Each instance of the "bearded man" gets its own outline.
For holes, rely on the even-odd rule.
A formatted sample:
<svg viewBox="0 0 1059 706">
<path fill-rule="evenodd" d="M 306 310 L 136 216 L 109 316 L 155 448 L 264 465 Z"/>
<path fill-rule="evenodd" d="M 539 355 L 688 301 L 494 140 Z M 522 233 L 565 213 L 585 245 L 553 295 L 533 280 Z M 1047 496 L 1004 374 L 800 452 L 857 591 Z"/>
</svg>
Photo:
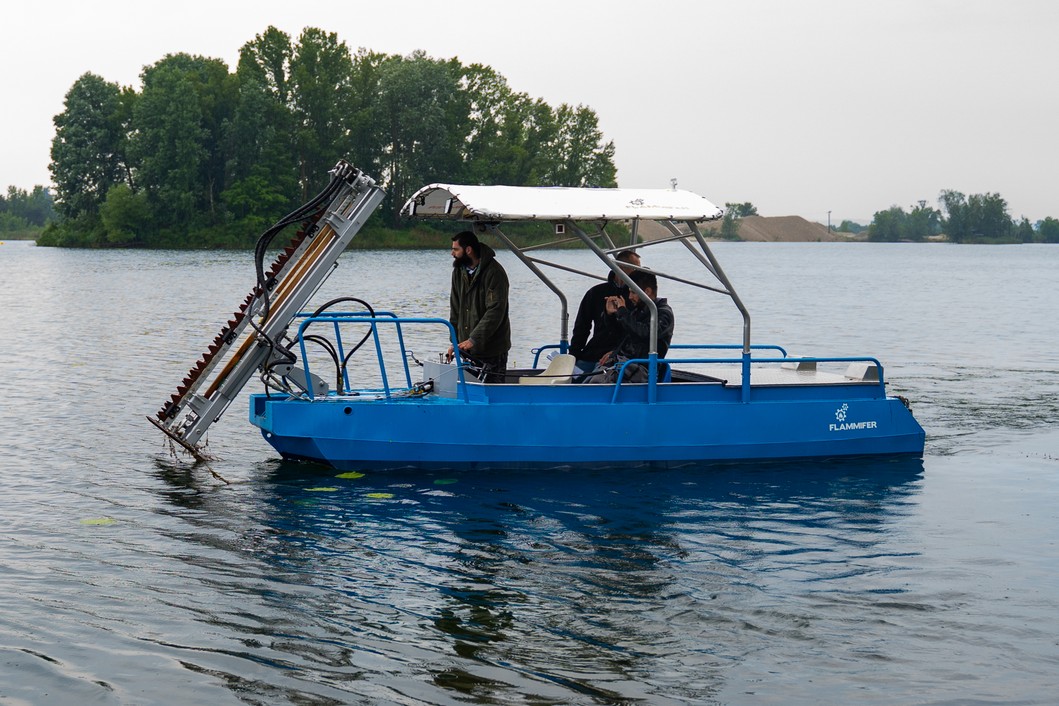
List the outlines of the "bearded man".
<svg viewBox="0 0 1059 706">
<path fill-rule="evenodd" d="M 508 310 L 509 283 L 505 270 L 496 259 L 496 253 L 491 247 L 480 242 L 472 231 L 464 231 L 452 236 L 453 271 L 450 298 L 450 322 L 456 331 L 460 355 L 478 370 L 478 379 L 490 383 L 503 382 L 507 367 L 508 352 L 511 346 L 511 331 Z M 454 355 L 450 345 L 447 356 L 450 361 Z"/>
</svg>

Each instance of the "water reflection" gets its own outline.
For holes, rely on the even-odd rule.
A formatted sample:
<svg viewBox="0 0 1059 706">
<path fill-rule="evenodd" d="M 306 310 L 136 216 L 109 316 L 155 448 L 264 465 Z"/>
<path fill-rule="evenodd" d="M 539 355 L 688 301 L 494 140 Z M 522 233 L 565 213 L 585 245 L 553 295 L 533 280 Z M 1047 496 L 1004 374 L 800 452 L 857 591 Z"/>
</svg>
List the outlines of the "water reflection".
<svg viewBox="0 0 1059 706">
<path fill-rule="evenodd" d="M 918 488 L 923 468 L 920 459 L 747 465 L 658 471 L 619 470 L 482 473 L 383 473 L 344 478 L 317 466 L 279 462 L 262 465 L 254 482 L 225 489 L 210 487 L 205 475 L 158 470 L 168 488 L 162 496 L 183 514 L 192 509 L 203 531 L 183 534 L 182 539 L 239 554 L 242 568 L 226 587 L 248 599 L 236 620 L 217 611 L 206 623 L 243 635 L 248 659 L 273 661 L 301 679 L 359 692 L 362 679 L 400 691 L 425 688 L 417 675 L 428 674 L 435 690 L 425 700 L 444 703 L 446 692 L 479 704 L 505 700 L 505 692 L 565 703 L 634 700 L 656 703 L 700 702 L 717 693 L 730 669 L 770 640 L 813 640 L 812 631 L 793 598 L 825 593 L 901 592 L 886 576 L 906 553 L 895 530 Z M 261 574 L 248 581 L 247 554 L 252 555 Z M 206 552 L 187 551 L 187 560 L 201 566 Z"/>
</svg>

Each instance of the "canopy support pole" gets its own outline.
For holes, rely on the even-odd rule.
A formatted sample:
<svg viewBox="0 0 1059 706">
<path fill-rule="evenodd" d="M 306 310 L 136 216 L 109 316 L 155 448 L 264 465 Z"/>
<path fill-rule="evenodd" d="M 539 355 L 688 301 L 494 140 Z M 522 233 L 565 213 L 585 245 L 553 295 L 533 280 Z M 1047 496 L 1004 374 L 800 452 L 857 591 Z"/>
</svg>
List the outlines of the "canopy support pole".
<svg viewBox="0 0 1059 706">
<path fill-rule="evenodd" d="M 488 223 L 484 225 L 486 231 L 492 234 L 503 242 L 509 250 L 547 286 L 559 297 L 561 308 L 560 353 L 564 354 L 568 352 L 569 346 L 569 317 L 568 302 L 566 296 L 537 266 L 534 260 L 530 258 L 502 232 L 496 224 Z"/>
</svg>

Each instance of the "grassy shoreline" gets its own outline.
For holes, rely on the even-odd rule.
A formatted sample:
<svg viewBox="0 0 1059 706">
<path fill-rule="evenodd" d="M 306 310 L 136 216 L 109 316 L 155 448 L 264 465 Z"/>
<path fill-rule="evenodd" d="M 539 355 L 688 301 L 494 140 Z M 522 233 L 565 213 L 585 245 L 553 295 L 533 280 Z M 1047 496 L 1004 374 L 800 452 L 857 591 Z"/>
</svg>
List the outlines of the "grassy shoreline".
<svg viewBox="0 0 1059 706">
<path fill-rule="evenodd" d="M 466 227 L 462 223 L 459 227 L 441 228 L 424 225 L 403 229 L 395 229 L 372 226 L 365 227 L 349 244 L 348 250 L 414 250 L 446 248 L 453 233 Z M 228 247 L 216 244 L 179 246 L 171 243 L 155 248 L 140 245 L 112 244 L 89 246 L 81 244 L 58 244 L 44 243 L 46 247 L 67 247 L 97 249 L 219 250 L 253 250 L 253 244 L 237 247 Z M 554 240 L 550 223 L 506 224 L 505 232 L 527 245 L 543 244 Z M 45 228 L 31 228 L 0 233 L 0 241 L 37 241 Z M 962 244 L 1012 245 L 1022 243 L 1013 240 L 980 238 L 966 241 Z M 815 238 L 749 238 L 738 238 L 735 242 L 753 242 L 757 240 L 769 240 L 793 242 L 816 242 Z M 624 226 L 611 225 L 611 235 L 624 240 L 629 232 Z M 553 246 L 562 249 L 577 249 L 584 246 L 579 242 L 568 242 Z M 926 244 L 951 243 L 946 237 L 937 236 L 922 242 Z M 502 246 L 496 238 L 486 234 L 481 239 L 494 247 Z M 864 238 L 833 238 L 838 242 L 871 242 Z M 710 241 L 718 239 L 715 230 L 707 228 L 704 234 Z M 640 232 L 643 240 L 653 240 L 652 233 Z M 274 241 L 275 246 L 284 241 L 282 236 Z"/>
<path fill-rule="evenodd" d="M 351 241 L 348 250 L 411 250 L 448 248 L 452 235 L 468 228 L 469 224 L 461 223 L 440 227 L 420 225 L 402 229 L 387 228 L 375 225 L 367 225 Z M 122 249 L 126 248 L 170 250 L 224 250 L 241 251 L 254 249 L 257 239 L 235 245 L 228 245 L 216 238 L 216 232 L 207 232 L 189 244 L 175 239 L 166 239 L 154 246 L 140 244 L 118 243 L 104 243 L 90 244 L 47 237 L 39 245 L 49 247 L 69 247 L 93 249 Z M 504 232 L 527 245 L 537 245 L 555 241 L 551 222 L 505 224 Z M 286 231 L 277 235 L 272 242 L 272 247 L 283 247 L 296 229 L 292 227 Z M 625 239 L 628 235 L 628 228 L 619 224 L 613 224 L 608 230 L 613 237 Z M 498 239 L 489 234 L 480 234 L 482 241 L 494 247 L 502 247 Z M 562 249 L 584 247 L 580 242 L 568 242 L 553 246 Z M 31 234 L 27 239 L 36 239 Z M 39 236 L 43 229 L 34 234 Z"/>
<path fill-rule="evenodd" d="M 43 231 L 43 227 L 38 228 L 29 228 L 20 230 L 0 232 L 0 241 L 21 241 L 30 240 L 34 241 L 40 236 Z"/>
</svg>

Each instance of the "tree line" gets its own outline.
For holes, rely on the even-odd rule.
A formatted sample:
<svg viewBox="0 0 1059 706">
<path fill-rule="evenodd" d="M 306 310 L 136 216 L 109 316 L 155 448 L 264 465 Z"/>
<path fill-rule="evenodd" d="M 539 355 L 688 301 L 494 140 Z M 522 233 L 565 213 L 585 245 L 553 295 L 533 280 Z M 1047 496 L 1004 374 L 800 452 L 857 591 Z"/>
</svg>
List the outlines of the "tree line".
<svg viewBox="0 0 1059 706">
<path fill-rule="evenodd" d="M 1027 218 L 1013 219 L 1009 214 L 1006 200 L 996 193 L 966 195 L 956 190 L 943 190 L 938 197 L 938 209 L 921 200 L 907 211 L 897 206 L 876 213 L 867 229 L 867 239 L 874 241 L 923 241 L 933 236 L 944 234 L 949 241 L 959 243 L 1028 243 L 1032 242 L 1059 243 L 1059 219 L 1048 217 L 1033 224 Z M 845 220 L 838 230 L 845 230 Z"/>
<path fill-rule="evenodd" d="M 603 138 L 595 112 L 586 106 L 550 105 L 511 88 L 504 77 L 488 66 L 430 57 L 420 51 L 404 57 L 348 48 L 334 33 L 307 27 L 296 40 L 272 26 L 242 47 L 234 74 L 222 60 L 174 53 L 143 69 L 140 90 L 122 87 L 90 72 L 78 78 L 66 94 L 63 112 L 56 116 L 50 163 L 58 219 L 47 227 L 38 244 L 79 246 L 248 247 L 264 229 L 323 188 L 336 161 L 344 157 L 376 179 L 387 193 L 371 224 L 379 229 L 401 227 L 400 208 L 415 189 L 435 181 L 483 184 L 579 186 L 615 186 L 614 145 Z"/>
<path fill-rule="evenodd" d="M 30 192 L 10 185 L 5 195 L 0 194 L 0 234 L 17 235 L 39 231 L 49 221 L 55 218 L 54 202 L 50 193 L 44 186 L 35 186 Z"/>
</svg>

